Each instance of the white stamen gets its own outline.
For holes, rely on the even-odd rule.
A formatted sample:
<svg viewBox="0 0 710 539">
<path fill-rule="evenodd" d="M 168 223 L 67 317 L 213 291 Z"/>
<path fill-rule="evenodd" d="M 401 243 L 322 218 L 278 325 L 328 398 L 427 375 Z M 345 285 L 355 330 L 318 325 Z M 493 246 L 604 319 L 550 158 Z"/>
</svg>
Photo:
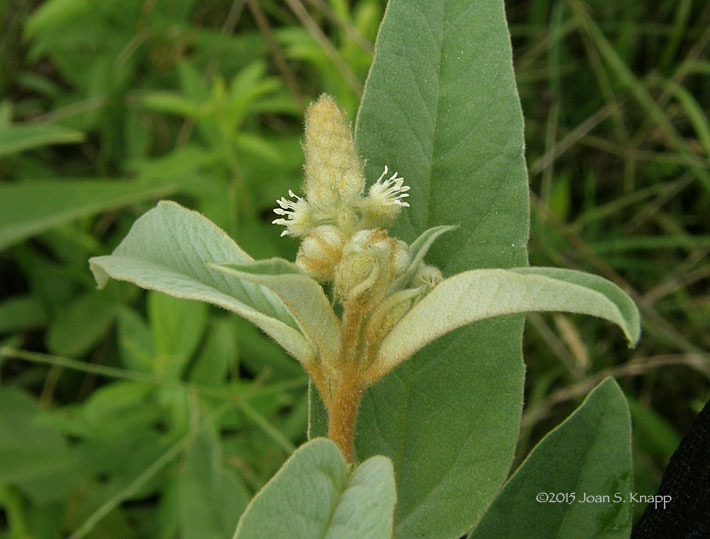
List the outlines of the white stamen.
<svg viewBox="0 0 710 539">
<path fill-rule="evenodd" d="M 388 179 L 383 181 L 383 178 L 388 174 L 389 170 L 386 165 L 384 171 L 375 183 L 371 187 L 369 191 L 369 196 L 374 199 L 378 199 L 383 205 L 395 205 L 405 207 L 409 207 L 408 203 L 402 199 L 408 197 L 409 193 L 410 187 L 404 184 L 404 179 L 397 176 L 397 172 L 391 175 Z"/>
<path fill-rule="evenodd" d="M 284 197 L 276 200 L 278 207 L 273 210 L 274 213 L 283 217 L 272 220 L 272 224 L 282 225 L 287 228 L 280 234 L 283 236 L 289 234 L 299 236 L 307 234 L 308 224 L 308 204 L 291 190 L 288 191 L 289 196 L 296 200 L 289 200 Z"/>
</svg>

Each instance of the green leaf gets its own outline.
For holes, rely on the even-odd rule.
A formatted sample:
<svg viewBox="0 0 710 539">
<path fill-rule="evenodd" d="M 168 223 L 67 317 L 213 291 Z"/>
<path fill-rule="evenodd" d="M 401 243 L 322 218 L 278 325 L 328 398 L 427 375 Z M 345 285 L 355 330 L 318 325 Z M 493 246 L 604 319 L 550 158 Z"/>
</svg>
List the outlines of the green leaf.
<svg viewBox="0 0 710 539">
<path fill-rule="evenodd" d="M 202 539 L 222 539 L 230 536 L 237 524 L 240 515 L 249 501 L 246 490 L 237 478 L 224 468 L 221 461 L 221 451 L 216 436 L 206 428 L 201 430 L 186 455 L 184 467 L 179 480 L 179 499 L 180 537 Z"/>
<path fill-rule="evenodd" d="M 157 186 L 126 182 L 70 181 L 54 182 L 17 183 L 12 185 L 0 186 L 0 250 L 31 236 L 68 221 L 145 200 L 162 196 L 174 190 L 172 186 Z"/>
<path fill-rule="evenodd" d="M 177 61 L 177 70 L 181 88 L 189 97 L 197 102 L 206 101 L 209 97 L 209 89 L 204 79 L 202 74 L 195 65 L 191 61 L 183 60 Z"/>
<path fill-rule="evenodd" d="M 216 386 L 223 382 L 229 369 L 237 366 L 238 361 L 239 341 L 242 335 L 238 335 L 238 329 L 235 324 L 236 320 L 231 317 L 212 317 L 209 335 L 205 345 L 190 373 L 190 380 L 196 384 Z"/>
<path fill-rule="evenodd" d="M 39 299 L 31 294 L 12 296 L 0 301 L 0 334 L 10 333 L 24 331 L 28 329 L 40 327 L 46 324 L 48 316 L 45 307 Z"/>
<path fill-rule="evenodd" d="M 47 31 L 53 27 L 65 24 L 74 17 L 90 9 L 91 5 L 90 0 L 51 0 L 42 4 L 32 15 L 28 20 L 24 30 L 27 37 L 32 37 L 43 31 Z"/>
<path fill-rule="evenodd" d="M 566 282 L 570 285 L 583 287 L 601 294 L 611 301 L 618 310 L 617 314 L 614 319 L 601 315 L 620 326 L 628 340 L 630 345 L 635 346 L 639 340 L 641 331 L 639 311 L 632 299 L 618 286 L 611 282 L 598 276 L 579 271 L 560 268 L 538 267 L 523 267 L 510 270 L 523 275 L 536 275 Z M 592 313 L 584 313 L 596 316 L 600 316 Z M 557 309 L 565 312 L 568 309 Z"/>
<path fill-rule="evenodd" d="M 314 344 L 322 361 L 331 364 L 337 360 L 340 340 L 340 323 L 321 287 L 315 280 L 302 273 L 296 265 L 283 259 L 274 258 L 269 260 L 258 261 L 246 264 L 207 264 L 212 268 L 231 276 L 266 286 L 279 296 L 299 324 L 303 332 Z"/>
<path fill-rule="evenodd" d="M 150 425 L 164 417 L 164 411 L 155 404 L 155 396 L 153 388 L 141 383 L 129 381 L 116 381 L 96 389 L 79 410 L 72 428 L 76 433 L 80 433 L 83 438 L 102 441 L 113 446 L 120 440 L 130 445 L 127 439 L 146 432 L 150 433 Z M 116 464 L 107 462 L 104 466 L 115 466 Z"/>
<path fill-rule="evenodd" d="M 175 203 L 163 201 L 136 221 L 126 237 L 110 256 L 90 258 L 90 266 L 100 288 L 105 285 L 109 277 L 126 281 L 179 298 L 203 301 L 223 307 L 245 317 L 273 338 L 298 360 L 305 363 L 314 359 L 314 351 L 297 328 L 296 321 L 276 295 L 263 286 L 226 277 L 222 274 L 207 267 L 205 261 L 223 261 L 248 262 L 252 260 L 227 235 L 199 213 L 184 208 Z"/>
<path fill-rule="evenodd" d="M 51 416 L 39 406 L 38 402 L 25 393 L 15 388 L 3 388 L 0 392 L 0 474 L 0 484 L 14 483 L 33 494 L 33 486 L 38 483 L 50 484 L 56 477 L 61 477 L 65 483 L 72 483 L 66 479 L 67 474 L 72 474 L 81 480 L 82 473 L 77 471 L 77 466 L 82 465 L 76 454 L 68 446 L 52 425 Z M 45 496 L 54 494 L 45 492 Z"/>
<path fill-rule="evenodd" d="M 376 455 L 364 462 L 348 473 L 345 459 L 332 441 L 324 439 L 315 439 L 303 445 L 294 452 L 281 469 L 253 499 L 240 520 L 233 538 L 242 539 L 272 537 L 288 537 L 294 539 L 310 539 L 316 537 L 335 539 L 383 539 L 391 536 L 396 493 L 392 464 L 388 458 Z"/>
<path fill-rule="evenodd" d="M 49 124 L 50 125 L 12 125 L 4 127 L 0 126 L 0 157 L 30 149 L 55 144 L 69 144 L 83 141 L 84 137 L 83 133 L 63 127 Z"/>
<path fill-rule="evenodd" d="M 535 267 L 506 270 L 473 270 L 456 275 L 441 282 L 406 314 L 384 339 L 374 363 L 373 379 L 378 379 L 435 339 L 459 327 L 488 318 L 509 314 L 539 311 L 560 311 L 586 314 L 603 318 L 615 323 L 622 328 L 628 340 L 634 345 L 638 340 L 640 333 L 639 313 L 632 300 L 618 287 L 605 279 L 573 270 Z"/>
<path fill-rule="evenodd" d="M 64 449 L 58 451 L 37 445 L 9 444 L 0 441 L 0 481 L 7 482 L 26 481 L 40 479 L 61 472 L 65 472 L 77 465 L 77 460 L 74 455 Z"/>
<path fill-rule="evenodd" d="M 275 163 L 283 163 L 283 157 L 278 147 L 262 135 L 259 135 L 243 132 L 234 134 L 235 147 L 241 155 L 250 154 L 257 159 Z"/>
<path fill-rule="evenodd" d="M 149 326 L 143 318 L 133 310 L 126 308 L 120 310 L 118 317 L 118 330 L 117 335 L 120 355 L 122 363 L 131 370 L 135 370 L 140 372 L 151 373 L 153 369 L 154 346 L 153 339 Z"/>
<path fill-rule="evenodd" d="M 186 363 L 192 356 L 200 342 L 206 328 L 207 318 L 207 307 L 205 303 L 184 300 L 153 292 L 148 296 L 148 309 L 150 326 L 152 331 L 155 355 L 156 354 L 153 371 L 159 377 L 165 376 L 175 379 L 179 378 Z"/>
<path fill-rule="evenodd" d="M 432 226 L 460 225 L 459 229 L 433 245 L 426 258 L 449 276 L 475 268 L 505 268 L 525 265 L 528 228 L 528 192 L 523 151 L 523 121 L 515 86 L 510 43 L 502 0 L 481 1 L 459 0 L 390 0 L 380 29 L 375 54 L 357 120 L 356 139 L 361 156 L 367 159 L 366 176 L 375 180 L 386 165 L 400 173 L 410 187 L 409 208 L 404 210 L 393 228 L 394 234 L 410 243 Z M 521 355 L 522 315 L 485 320 L 443 336 L 365 392 L 356 428 L 356 458 L 363 459 L 376 454 L 388 455 L 394 462 L 398 491 L 395 527 L 396 537 L 456 537 L 478 519 L 506 477 L 516 443 L 522 405 L 524 372 Z M 311 434 L 320 435 L 325 413 L 312 401 Z"/>
<path fill-rule="evenodd" d="M 148 93 L 141 98 L 141 104 L 145 107 L 151 110 L 183 116 L 191 118 L 195 118 L 200 115 L 202 109 L 200 105 L 181 95 L 173 92 L 160 92 L 157 91 Z"/>
<path fill-rule="evenodd" d="M 570 538 L 586 538 L 590 537 L 629 538 L 631 524 L 630 497 L 632 485 L 631 454 L 631 421 L 628 406 L 621 390 L 613 379 L 607 378 L 593 390 L 582 405 L 566 420 L 539 443 L 508 482 L 472 534 L 472 539 L 539 538 L 559 537 Z M 559 502 L 539 502 L 537 497 L 547 498 L 561 493 Z"/>
<path fill-rule="evenodd" d="M 49 327 L 47 338 L 47 344 L 50 351 L 58 355 L 76 357 L 88 352 L 104 335 L 113 322 L 116 315 L 116 308 L 102 295 L 93 291 L 79 296 L 60 311 Z"/>
</svg>

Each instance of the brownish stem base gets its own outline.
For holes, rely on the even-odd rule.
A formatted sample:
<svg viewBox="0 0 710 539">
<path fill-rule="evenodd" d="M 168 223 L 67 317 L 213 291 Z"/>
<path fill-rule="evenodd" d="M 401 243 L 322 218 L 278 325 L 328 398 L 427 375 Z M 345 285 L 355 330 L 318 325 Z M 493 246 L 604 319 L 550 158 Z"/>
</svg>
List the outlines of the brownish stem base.
<svg viewBox="0 0 710 539">
<path fill-rule="evenodd" d="M 332 400 L 329 412 L 329 428 L 328 437 L 334 441 L 344 455 L 348 463 L 352 462 L 354 443 L 354 437 L 356 418 L 363 390 L 357 372 L 344 372 Z"/>
</svg>

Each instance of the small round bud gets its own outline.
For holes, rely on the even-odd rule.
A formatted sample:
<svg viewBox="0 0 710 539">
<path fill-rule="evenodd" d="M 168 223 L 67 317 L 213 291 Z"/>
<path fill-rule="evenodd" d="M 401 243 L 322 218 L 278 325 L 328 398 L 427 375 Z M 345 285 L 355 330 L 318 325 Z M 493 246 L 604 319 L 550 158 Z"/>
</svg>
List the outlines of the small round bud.
<svg viewBox="0 0 710 539">
<path fill-rule="evenodd" d="M 369 254 L 362 252 L 353 252 L 343 257 L 335 272 L 335 290 L 338 297 L 344 301 L 357 299 L 369 290 L 375 283 L 379 274 L 379 269 L 376 260 Z"/>
<path fill-rule="evenodd" d="M 323 225 L 317 227 L 308 234 L 301 244 L 296 260 L 296 265 L 309 275 L 320 280 L 333 280 L 335 273 L 335 269 L 341 258 L 346 239 L 342 232 L 337 227 L 330 225 Z"/>
<path fill-rule="evenodd" d="M 335 293 L 342 301 L 355 300 L 366 294 L 376 283 L 380 273 L 380 259 L 386 256 L 388 247 L 386 231 L 377 230 L 359 230 L 344 247 L 341 260 L 335 272 Z"/>
<path fill-rule="evenodd" d="M 373 308 L 383 300 L 393 280 L 405 272 L 409 264 L 409 258 L 406 244 L 399 240 L 389 237 L 386 231 L 379 229 L 359 230 L 344 247 L 342 258 L 336 270 L 335 277 L 335 290 L 338 297 L 341 301 L 348 302 L 357 301 L 365 310 Z"/>
<path fill-rule="evenodd" d="M 422 263 L 416 273 L 412 281 L 416 285 L 420 286 L 423 285 L 432 288 L 444 279 L 440 270 L 434 266 Z"/>
<path fill-rule="evenodd" d="M 381 229 L 372 229 L 368 230 L 361 230 L 355 233 L 351 239 L 350 244 L 352 250 L 355 251 L 363 250 L 370 253 L 373 256 L 379 259 L 388 255 L 391 249 L 391 245 L 393 240 L 389 238 L 387 232 Z"/>
<path fill-rule="evenodd" d="M 354 250 L 361 249 L 367 249 L 371 248 L 386 249 L 386 247 L 388 236 L 387 232 L 381 229 L 371 229 L 367 230 L 361 230 L 355 233 L 351 239 L 349 248 Z"/>
</svg>

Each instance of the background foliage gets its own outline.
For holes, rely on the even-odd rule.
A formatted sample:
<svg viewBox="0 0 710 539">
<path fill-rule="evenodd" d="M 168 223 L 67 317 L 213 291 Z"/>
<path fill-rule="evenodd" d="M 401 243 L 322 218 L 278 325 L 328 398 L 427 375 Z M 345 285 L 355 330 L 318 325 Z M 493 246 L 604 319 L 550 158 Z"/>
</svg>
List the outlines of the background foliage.
<svg viewBox="0 0 710 539">
<path fill-rule="evenodd" d="M 299 366 L 251 325 L 216 309 L 115 283 L 97 293 L 86 259 L 112 251 L 136 217 L 167 196 L 199 210 L 230 233 L 255 259 L 276 255 L 293 258 L 295 242 L 278 239 L 279 229 L 269 224 L 274 199 L 302 181 L 301 118 L 303 107 L 323 90 L 337 97 L 354 120 L 384 2 L 377 0 L 247 0 L 45 1 L 5 0 L 0 6 L 0 384 L 0 526 L 9 537 L 230 536 L 247 501 L 306 437 L 306 379 Z M 512 0 L 507 3 L 517 78 L 526 122 L 527 157 L 532 189 L 531 263 L 581 269 L 608 277 L 630 291 L 641 308 L 645 332 L 638 349 L 628 352 L 617 332 L 602 322 L 565 315 L 529 315 L 525 339 L 526 405 L 517 463 L 607 375 L 616 376 L 630 404 L 633 424 L 635 491 L 654 493 L 667 460 L 710 391 L 710 294 L 710 220 L 710 123 L 710 5 L 700 0 L 607 3 L 601 0 Z"/>
</svg>

